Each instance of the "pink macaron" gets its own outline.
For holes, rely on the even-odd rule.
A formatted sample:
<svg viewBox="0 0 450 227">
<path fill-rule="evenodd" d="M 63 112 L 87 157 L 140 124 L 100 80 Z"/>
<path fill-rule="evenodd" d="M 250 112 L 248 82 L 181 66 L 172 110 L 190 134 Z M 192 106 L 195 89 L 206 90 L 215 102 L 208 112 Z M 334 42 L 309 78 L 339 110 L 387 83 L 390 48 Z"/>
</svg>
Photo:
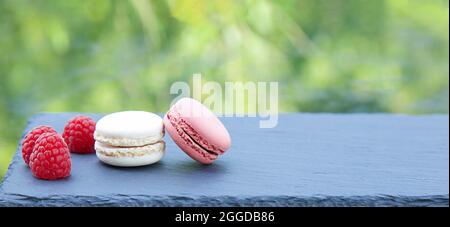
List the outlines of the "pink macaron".
<svg viewBox="0 0 450 227">
<path fill-rule="evenodd" d="M 164 125 L 167 132 L 178 146 L 188 155 L 193 159 L 204 164 L 209 164 L 213 162 L 229 148 L 231 144 L 230 136 L 227 130 L 215 114 L 199 102 L 190 98 L 182 98 L 173 105 L 164 117 Z"/>
</svg>

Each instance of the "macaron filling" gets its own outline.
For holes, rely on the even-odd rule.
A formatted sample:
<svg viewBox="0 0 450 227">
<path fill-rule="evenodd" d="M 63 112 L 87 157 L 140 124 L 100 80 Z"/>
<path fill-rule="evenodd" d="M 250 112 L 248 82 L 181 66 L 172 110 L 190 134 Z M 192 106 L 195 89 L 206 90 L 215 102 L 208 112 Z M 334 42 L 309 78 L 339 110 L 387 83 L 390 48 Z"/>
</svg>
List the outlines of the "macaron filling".
<svg viewBox="0 0 450 227">
<path fill-rule="evenodd" d="M 131 157 L 148 155 L 154 153 L 154 152 L 163 151 L 165 147 L 165 142 L 163 141 L 159 141 L 155 143 L 147 145 L 134 147 L 115 146 L 102 143 L 97 141 L 95 144 L 96 151 L 101 154 L 106 156 L 115 157 Z"/>
<path fill-rule="evenodd" d="M 94 139 L 99 142 L 101 142 L 104 144 L 108 144 L 119 147 L 123 144 L 127 144 L 127 145 L 135 147 L 148 145 L 151 144 L 158 142 L 162 138 L 164 137 L 164 131 L 161 132 L 157 135 L 152 136 L 144 138 L 129 138 L 123 137 L 105 136 L 101 134 L 97 131 L 95 131 L 94 134 Z"/>
<path fill-rule="evenodd" d="M 194 140 L 190 134 L 186 132 L 182 127 L 181 129 L 188 138 L 189 136 L 189 138 L 192 142 L 195 145 L 202 149 L 203 151 L 208 153 L 212 155 L 216 155 L 216 156 L 220 154 L 215 153 L 215 152 L 204 147 L 199 143 Z"/>
<path fill-rule="evenodd" d="M 211 144 L 205 139 L 194 129 L 186 123 L 180 115 L 174 110 L 170 110 L 166 115 L 172 126 L 177 129 L 178 134 L 181 136 L 182 132 L 189 136 L 193 143 L 197 144 L 200 147 L 206 152 L 211 153 L 217 155 L 223 154 L 225 151 Z M 178 130 L 179 127 L 182 131 Z"/>
</svg>

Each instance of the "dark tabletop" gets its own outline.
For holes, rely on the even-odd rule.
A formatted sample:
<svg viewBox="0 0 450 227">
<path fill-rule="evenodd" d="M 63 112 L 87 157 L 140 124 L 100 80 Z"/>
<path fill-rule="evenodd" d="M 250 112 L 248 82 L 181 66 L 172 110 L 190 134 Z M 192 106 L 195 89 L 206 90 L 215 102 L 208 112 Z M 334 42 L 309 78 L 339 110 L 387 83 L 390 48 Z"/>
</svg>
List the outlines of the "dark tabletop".
<svg viewBox="0 0 450 227">
<path fill-rule="evenodd" d="M 283 114 L 279 116 L 277 128 L 261 130 L 258 126 L 259 118 L 221 118 L 232 138 L 232 148 L 212 165 L 206 166 L 194 162 L 178 148 L 166 133 L 165 140 L 167 145 L 165 158 L 158 163 L 147 167 L 129 168 L 112 167 L 101 163 L 94 154 L 88 155 L 72 154 L 72 174 L 69 178 L 58 181 L 44 181 L 34 178 L 22 159 L 19 145 L 0 190 L 0 206 L 242 206 L 449 206 L 449 115 L 412 116 L 379 114 Z M 62 133 L 65 122 L 76 114 L 73 113 L 58 114 L 38 114 L 31 118 L 25 132 L 36 125 L 49 124 Z M 102 115 L 91 114 L 96 120 Z"/>
</svg>

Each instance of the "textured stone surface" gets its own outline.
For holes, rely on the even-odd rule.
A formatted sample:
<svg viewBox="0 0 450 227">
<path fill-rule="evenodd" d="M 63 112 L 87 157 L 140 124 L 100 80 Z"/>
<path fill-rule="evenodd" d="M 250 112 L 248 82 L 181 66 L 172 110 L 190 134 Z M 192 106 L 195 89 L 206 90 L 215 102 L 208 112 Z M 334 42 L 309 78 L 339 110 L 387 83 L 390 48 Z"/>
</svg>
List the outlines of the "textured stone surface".
<svg viewBox="0 0 450 227">
<path fill-rule="evenodd" d="M 167 152 L 165 158 L 159 163 L 151 166 L 135 168 L 115 168 L 100 163 L 94 155 L 72 154 L 73 166 L 71 177 L 60 181 L 43 181 L 34 179 L 21 158 L 19 146 L 0 189 L 0 206 L 449 206 L 449 164 L 448 115 L 414 116 L 379 114 L 280 114 L 278 127 L 271 129 L 258 129 L 258 118 L 224 118 L 223 122 L 229 130 L 233 141 L 232 148 L 213 165 L 205 166 L 196 163 L 176 147 L 166 134 Z M 39 114 L 31 118 L 26 130 L 41 124 L 51 125 L 61 133 L 66 121 L 76 114 L 70 113 L 60 114 Z M 97 119 L 102 115 L 90 115 Z"/>
</svg>

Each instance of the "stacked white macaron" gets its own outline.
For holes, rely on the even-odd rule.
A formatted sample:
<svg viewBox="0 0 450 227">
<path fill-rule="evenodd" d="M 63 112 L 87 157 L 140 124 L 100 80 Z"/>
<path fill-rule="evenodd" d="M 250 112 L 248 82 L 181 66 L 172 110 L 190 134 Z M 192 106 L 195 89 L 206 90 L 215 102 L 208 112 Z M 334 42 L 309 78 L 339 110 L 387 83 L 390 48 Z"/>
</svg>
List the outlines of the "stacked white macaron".
<svg viewBox="0 0 450 227">
<path fill-rule="evenodd" d="M 95 141 L 95 148 L 97 157 L 103 162 L 110 165 L 126 167 L 148 165 L 157 162 L 164 156 L 165 144 L 163 140 L 164 134 L 163 122 L 161 117 L 152 113 L 141 111 L 126 111 L 109 114 L 100 119 L 97 123 L 94 135 Z"/>
</svg>

